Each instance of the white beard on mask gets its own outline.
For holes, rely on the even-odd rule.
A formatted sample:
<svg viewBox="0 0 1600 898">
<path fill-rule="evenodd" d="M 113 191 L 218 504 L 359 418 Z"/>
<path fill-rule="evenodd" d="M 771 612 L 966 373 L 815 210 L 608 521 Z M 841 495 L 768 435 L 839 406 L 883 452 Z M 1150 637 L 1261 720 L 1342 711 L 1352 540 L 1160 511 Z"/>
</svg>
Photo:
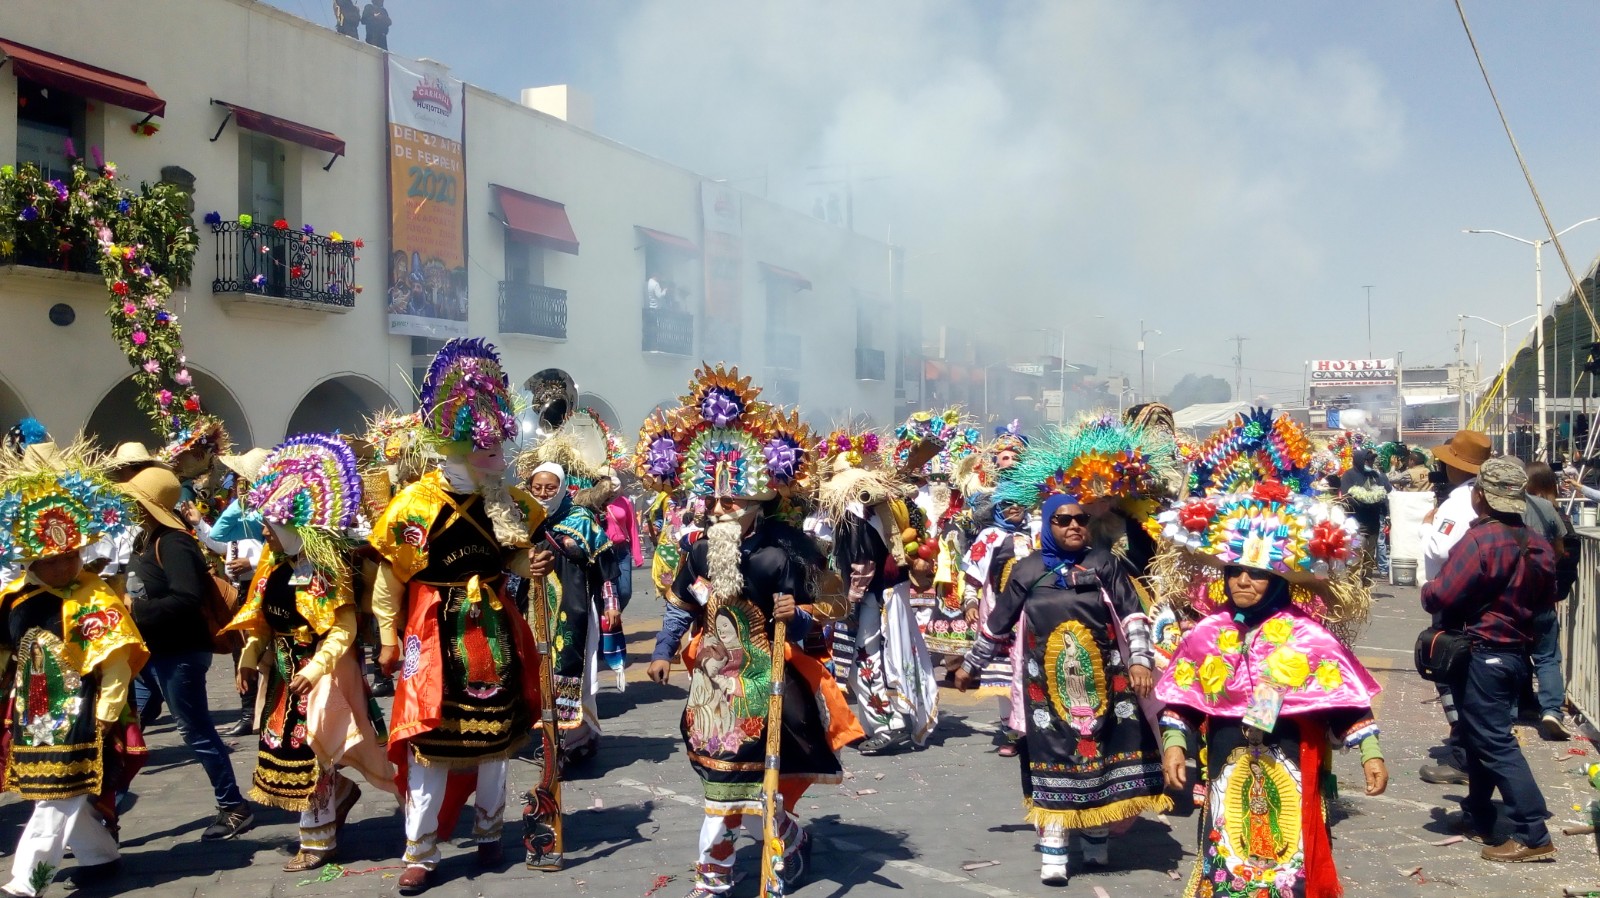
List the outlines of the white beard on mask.
<svg viewBox="0 0 1600 898">
<path fill-rule="evenodd" d="M 708 541 L 707 558 L 708 572 L 714 597 L 723 601 L 730 601 L 739 597 L 744 585 L 740 564 L 740 547 L 743 537 L 743 528 L 738 515 L 720 515 L 707 531 L 706 537 Z"/>
</svg>

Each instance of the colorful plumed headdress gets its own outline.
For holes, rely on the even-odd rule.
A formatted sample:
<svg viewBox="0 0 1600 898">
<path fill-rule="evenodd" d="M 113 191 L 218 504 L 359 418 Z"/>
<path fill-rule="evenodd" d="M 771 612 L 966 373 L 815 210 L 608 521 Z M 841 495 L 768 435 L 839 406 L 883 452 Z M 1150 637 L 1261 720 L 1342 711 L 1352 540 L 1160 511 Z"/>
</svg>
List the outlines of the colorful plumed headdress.
<svg viewBox="0 0 1600 898">
<path fill-rule="evenodd" d="M 953 481 L 963 474 L 963 462 L 984 449 L 982 431 L 966 419 L 960 407 L 951 407 L 942 412 L 917 411 L 895 429 L 891 457 L 895 466 L 906 474 Z"/>
<path fill-rule="evenodd" d="M 1315 476 L 1342 475 L 1352 469 L 1354 452 L 1368 446 L 1368 436 L 1362 431 L 1347 430 L 1340 433 L 1324 447 L 1313 452 L 1313 460 L 1310 466 Z"/>
<path fill-rule="evenodd" d="M 0 564 L 24 564 L 38 559 L 80 551 L 106 536 L 116 537 L 133 525 L 131 500 L 106 477 L 101 458 L 82 442 L 62 449 L 49 443 L 37 443 L 18 455 L 6 454 L 0 458 Z"/>
<path fill-rule="evenodd" d="M 423 429 L 430 440 L 463 448 L 488 449 L 517 437 L 518 432 L 512 393 L 498 353 L 493 346 L 480 338 L 456 338 L 445 344 L 433 358 L 421 388 L 420 401 Z"/>
<path fill-rule="evenodd" d="M 693 377 L 678 409 L 656 412 L 644 423 L 634 455 L 636 472 L 649 488 L 664 491 L 682 490 L 689 496 L 766 499 L 778 494 L 793 495 L 808 490 L 816 464 L 815 439 L 794 411 L 787 413 L 758 399 L 760 389 L 751 386 L 751 379 L 719 366 L 702 366 Z"/>
<path fill-rule="evenodd" d="M 1192 463 L 1188 486 L 1190 495 L 1202 496 L 1247 493 L 1257 484 L 1266 481 L 1277 481 L 1294 493 L 1305 494 L 1311 487 L 1312 446 L 1298 423 L 1269 409 L 1259 408 L 1238 415 L 1201 444 Z"/>
<path fill-rule="evenodd" d="M 16 457 L 21 457 L 28 446 L 49 442 L 51 438 L 43 424 L 34 418 L 28 417 L 13 425 L 4 435 L 4 448 L 7 453 Z"/>
<path fill-rule="evenodd" d="M 1158 498 L 1167 493 L 1179 467 L 1172 435 L 1165 430 L 1124 423 L 1109 414 L 1084 420 L 1070 428 L 1051 428 L 1036 437 L 1016 464 L 1002 473 L 995 498 L 1037 508 L 1050 494 L 1076 495 L 1084 504 L 1101 499 L 1124 501 Z"/>
<path fill-rule="evenodd" d="M 338 552 L 345 530 L 355 524 L 361 511 L 363 479 L 353 450 L 337 434 L 298 434 L 273 449 L 246 499 L 246 504 L 258 512 L 266 523 L 294 529 L 306 543 L 305 553 L 319 568 L 332 571 L 341 568 Z"/>
<path fill-rule="evenodd" d="M 1029 444 L 1028 438 L 1021 433 L 1019 421 L 1014 420 L 1007 425 L 996 425 L 995 430 L 995 438 L 990 444 L 989 449 L 990 455 L 997 455 L 1002 452 L 1009 451 L 1019 456 L 1025 452 Z"/>
<path fill-rule="evenodd" d="M 170 464 L 186 452 L 193 450 L 206 450 L 218 455 L 231 453 L 231 442 L 221 419 L 210 415 L 200 415 L 171 434 L 169 441 L 160 454 L 161 460 Z"/>
</svg>

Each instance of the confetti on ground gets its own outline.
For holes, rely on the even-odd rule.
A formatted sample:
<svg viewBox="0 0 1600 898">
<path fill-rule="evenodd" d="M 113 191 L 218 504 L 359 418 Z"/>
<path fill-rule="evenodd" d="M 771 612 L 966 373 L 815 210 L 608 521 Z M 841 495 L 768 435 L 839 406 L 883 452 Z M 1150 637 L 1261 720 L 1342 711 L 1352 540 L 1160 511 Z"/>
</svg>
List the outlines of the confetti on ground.
<svg viewBox="0 0 1600 898">
<path fill-rule="evenodd" d="M 961 869 L 968 872 L 994 866 L 998 866 L 1000 862 L 993 860 L 983 860 L 963 863 Z"/>
<path fill-rule="evenodd" d="M 1095 886 L 1094 891 L 1097 898 L 1110 898 L 1109 894 L 1103 887 Z"/>
<path fill-rule="evenodd" d="M 1180 874 L 1176 869 L 1165 871 L 1170 879 L 1176 881 L 1181 879 Z"/>
<path fill-rule="evenodd" d="M 856 791 L 856 796 L 866 796 L 878 794 L 878 790 L 869 788 Z"/>
<path fill-rule="evenodd" d="M 1452 845 L 1465 841 L 1464 836 L 1456 835 L 1440 840 L 1432 842 L 1431 845 L 1440 847 Z"/>
</svg>

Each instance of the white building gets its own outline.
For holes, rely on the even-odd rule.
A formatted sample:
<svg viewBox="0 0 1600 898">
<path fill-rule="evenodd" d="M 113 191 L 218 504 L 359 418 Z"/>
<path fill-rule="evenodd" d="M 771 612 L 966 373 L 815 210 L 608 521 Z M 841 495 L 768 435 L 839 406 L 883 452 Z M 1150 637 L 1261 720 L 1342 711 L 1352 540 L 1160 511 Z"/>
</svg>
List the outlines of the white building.
<svg viewBox="0 0 1600 898">
<path fill-rule="evenodd" d="M 207 408 L 225 418 L 237 443 L 269 446 L 290 432 L 359 427 L 362 416 L 385 406 L 412 407 L 415 381 L 437 342 L 388 334 L 385 290 L 388 262 L 388 134 L 382 52 L 253 0 L 143 0 L 137 14 L 109 15 L 98 0 L 8 0 L 0 34 L 0 164 L 30 161 L 61 167 L 62 137 L 102 149 L 129 184 L 191 177 L 200 247 L 189 287 L 174 294 L 191 370 Z M 496 343 L 515 382 L 549 366 L 569 370 L 590 405 L 626 434 L 652 409 L 676 395 L 701 359 L 739 363 L 773 401 L 800 404 L 813 423 L 864 415 L 881 426 L 898 417 L 895 381 L 916 380 L 916 362 L 904 365 L 899 330 L 899 255 L 893 248 L 673 166 L 585 130 L 588 108 L 581 95 L 550 88 L 524 92 L 525 101 L 566 116 L 565 120 L 468 85 L 466 93 L 465 181 L 469 333 Z M 0 258 L 0 429 L 31 413 L 58 435 L 85 429 L 103 439 L 153 438 L 132 401 L 131 370 L 105 322 L 108 296 L 99 275 L 54 271 Z M 321 299 L 272 298 L 272 284 L 252 290 L 234 222 L 247 210 L 261 224 L 275 218 L 364 239 L 354 279 L 366 289 L 348 307 Z M 736 314 L 705 314 L 702 192 L 718 200 L 717 214 L 736 209 L 742 247 L 738 263 L 721 270 L 740 290 Z M 653 311 L 646 307 L 646 278 L 658 274 L 670 297 Z M 201 218 L 214 210 L 226 221 L 218 235 Z M 161 126 L 152 136 L 134 132 L 146 120 Z"/>
</svg>

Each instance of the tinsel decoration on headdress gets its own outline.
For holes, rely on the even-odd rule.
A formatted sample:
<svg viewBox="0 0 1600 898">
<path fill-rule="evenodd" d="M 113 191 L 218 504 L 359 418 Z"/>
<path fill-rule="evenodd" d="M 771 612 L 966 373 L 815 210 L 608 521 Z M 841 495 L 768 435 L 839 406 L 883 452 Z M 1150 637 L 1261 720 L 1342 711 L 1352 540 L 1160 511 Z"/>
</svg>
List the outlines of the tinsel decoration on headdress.
<svg viewBox="0 0 1600 898">
<path fill-rule="evenodd" d="M 373 448 L 378 463 L 403 469 L 410 467 L 419 467 L 424 453 L 424 443 L 421 432 L 421 417 L 419 413 L 402 413 L 392 409 L 382 411 L 367 420 L 364 438 Z"/>
<path fill-rule="evenodd" d="M 1353 467 L 1353 452 L 1368 445 L 1368 436 L 1362 431 L 1345 430 L 1325 445 L 1315 450 L 1309 466 L 1314 476 L 1325 477 L 1330 475 L 1341 476 Z"/>
<path fill-rule="evenodd" d="M 1385 441 L 1377 446 L 1375 450 L 1375 468 L 1382 473 L 1387 474 L 1394 470 L 1397 459 L 1403 456 L 1409 455 L 1409 448 L 1402 444 L 1392 441 Z"/>
<path fill-rule="evenodd" d="M 1028 450 L 1015 465 L 1001 473 L 996 501 L 1010 501 L 1036 508 L 1049 496 L 1056 494 L 1074 495 L 1086 504 L 1103 498 L 1124 502 L 1156 498 L 1166 495 L 1170 478 L 1179 468 L 1172 435 L 1164 430 L 1123 423 L 1110 415 L 1086 419 L 1071 428 L 1049 428 L 1035 437 Z"/>
<path fill-rule="evenodd" d="M 510 385 L 496 349 L 481 338 L 456 338 L 445 344 L 434 357 L 423 382 L 420 397 L 421 415 L 425 434 L 433 441 L 481 449 L 492 448 L 516 437 L 518 432 Z"/>
<path fill-rule="evenodd" d="M 22 420 L 8 430 L 4 438 L 4 448 L 9 455 L 21 457 L 28 446 L 50 441 L 50 436 L 41 422 L 34 418 L 29 417 Z"/>
<path fill-rule="evenodd" d="M 894 499 L 905 497 L 911 490 L 899 471 L 885 458 L 886 442 L 873 431 L 855 432 L 845 429 L 836 429 L 818 443 L 816 452 L 822 463 L 822 481 L 818 489 L 818 506 L 829 521 L 836 525 L 843 520 L 850 506 L 857 504 L 869 507 Z"/>
<path fill-rule="evenodd" d="M 1029 442 L 1028 438 L 1021 433 L 1020 422 L 1014 419 L 1007 425 L 996 425 L 995 430 L 995 438 L 990 444 L 989 449 L 990 455 L 997 455 L 1002 452 L 1008 451 L 1019 456 L 1025 452 Z"/>
<path fill-rule="evenodd" d="M 344 531 L 355 523 L 361 510 L 363 482 L 354 452 L 338 435 L 312 433 L 291 437 L 272 451 L 246 499 L 247 505 L 258 512 L 265 523 L 293 528 L 305 542 L 304 554 L 317 568 L 334 574 L 343 568 Z"/>
<path fill-rule="evenodd" d="M 719 366 L 697 369 L 678 408 L 653 414 L 643 425 L 634 455 L 635 471 L 648 488 L 663 491 L 682 490 L 690 496 L 759 499 L 802 493 L 809 489 L 816 460 L 814 436 L 794 412 L 785 412 L 758 399 L 760 389 L 751 386 L 751 379 Z"/>
<path fill-rule="evenodd" d="M 116 537 L 132 526 L 132 506 L 126 495 L 106 477 L 102 458 L 81 442 L 62 448 L 44 442 L 18 456 L 7 453 L 0 457 L 0 563 L 14 565 L 78 551 L 107 536 Z"/>
<path fill-rule="evenodd" d="M 553 463 L 561 466 L 566 477 L 569 494 L 577 504 L 600 511 L 615 497 L 614 470 L 609 463 L 613 455 L 609 444 L 612 434 L 592 409 L 581 409 L 569 416 L 557 431 L 517 456 L 516 465 L 519 479 L 526 481 L 540 464 Z"/>
<path fill-rule="evenodd" d="M 1263 407 L 1237 415 L 1201 445 L 1191 466 L 1188 493 L 1195 496 L 1223 495 L 1250 491 L 1256 484 L 1269 480 L 1277 481 L 1294 493 L 1304 493 L 1310 489 L 1312 447 L 1300 425 L 1288 417 Z"/>
<path fill-rule="evenodd" d="M 983 450 L 983 432 L 966 420 L 960 407 L 951 407 L 940 413 L 920 411 L 914 413 L 895 429 L 891 456 L 894 466 L 909 474 L 950 481 L 960 476 L 962 463 L 969 457 Z M 915 470 L 910 470 L 920 447 L 937 446 L 937 453 Z"/>
<path fill-rule="evenodd" d="M 577 411 L 573 417 L 583 416 L 590 420 L 603 436 L 605 448 L 605 466 L 618 472 L 632 467 L 630 448 L 625 440 L 612 428 L 604 420 L 594 408 L 584 407 Z"/>
<path fill-rule="evenodd" d="M 223 423 L 218 417 L 202 414 L 170 435 L 169 441 L 160 454 L 161 460 L 170 464 L 186 452 L 197 449 L 208 450 L 218 455 L 229 454 L 233 448 Z"/>
</svg>

